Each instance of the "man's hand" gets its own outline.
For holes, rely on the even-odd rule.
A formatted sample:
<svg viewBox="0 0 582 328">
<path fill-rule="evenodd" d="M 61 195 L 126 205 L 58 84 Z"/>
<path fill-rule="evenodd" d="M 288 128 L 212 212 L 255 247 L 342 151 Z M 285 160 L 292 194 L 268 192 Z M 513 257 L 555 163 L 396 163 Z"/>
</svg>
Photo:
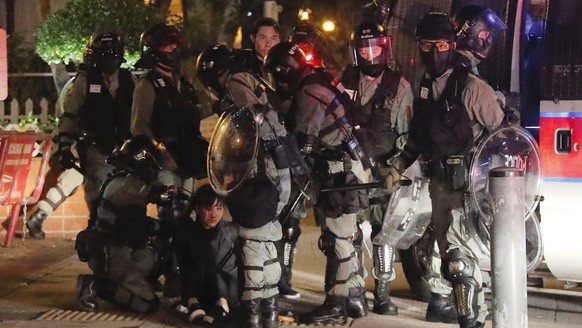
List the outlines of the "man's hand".
<svg viewBox="0 0 582 328">
<path fill-rule="evenodd" d="M 170 202 L 176 197 L 177 193 L 177 188 L 174 186 L 152 186 L 148 195 L 148 202 L 156 204 L 161 204 Z"/>
<path fill-rule="evenodd" d="M 388 173 L 386 177 L 386 189 L 388 193 L 388 194 L 392 194 L 398 190 L 401 186 L 400 181 L 402 177 L 402 175 L 401 171 L 394 166 L 390 166 L 388 169 Z"/>
</svg>

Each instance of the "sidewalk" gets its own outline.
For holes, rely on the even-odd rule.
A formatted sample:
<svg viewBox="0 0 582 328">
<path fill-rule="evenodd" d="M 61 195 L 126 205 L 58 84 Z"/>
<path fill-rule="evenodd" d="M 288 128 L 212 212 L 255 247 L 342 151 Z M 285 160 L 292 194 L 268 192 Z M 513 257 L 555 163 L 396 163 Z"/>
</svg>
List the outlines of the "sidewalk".
<svg viewBox="0 0 582 328">
<path fill-rule="evenodd" d="M 11 249 L 0 248 L 0 328 L 9 327 L 105 327 L 109 328 L 134 327 L 196 327 L 170 311 L 165 303 L 159 311 L 153 315 L 143 316 L 120 312 L 105 302 L 100 303 L 100 313 L 90 313 L 75 311 L 76 299 L 76 290 L 75 285 L 77 274 L 89 272 L 87 265 L 78 260 L 74 251 L 74 240 L 51 239 L 43 241 L 16 238 Z M 318 228 L 308 225 L 303 228 L 303 233 L 300 239 L 293 281 L 296 288 L 300 290 L 302 298 L 295 300 L 281 300 L 281 307 L 301 314 L 323 303 L 323 285 L 324 259 L 317 247 Z M 556 327 L 579 327 L 582 320 L 582 293 L 564 292 L 559 296 L 551 295 L 542 290 L 531 290 L 528 297 L 529 309 L 529 327 L 535 328 Z M 398 277 L 393 286 L 393 300 L 399 307 L 399 316 L 381 316 L 371 313 L 366 318 L 348 321 L 344 326 L 357 328 L 400 327 L 452 328 L 458 325 L 428 323 L 423 320 L 427 304 L 413 300 L 402 272 L 398 269 Z M 366 283 L 370 289 L 372 282 L 369 276 Z M 485 327 L 492 327 L 492 322 L 488 321 Z M 296 324 L 287 324 L 283 326 L 299 326 Z M 371 292 L 367 298 L 372 299 Z"/>
</svg>

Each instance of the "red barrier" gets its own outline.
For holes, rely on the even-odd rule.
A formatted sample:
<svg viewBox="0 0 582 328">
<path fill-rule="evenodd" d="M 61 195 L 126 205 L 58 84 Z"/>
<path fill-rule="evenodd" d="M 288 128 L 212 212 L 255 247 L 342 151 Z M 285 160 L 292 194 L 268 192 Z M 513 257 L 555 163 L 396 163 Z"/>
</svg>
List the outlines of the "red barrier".
<svg viewBox="0 0 582 328">
<path fill-rule="evenodd" d="M 30 197 L 24 195 L 33 156 L 36 141 L 44 138 L 41 134 L 28 132 L 0 132 L 0 205 L 12 205 L 11 214 L 7 233 L 3 247 L 9 247 L 12 241 L 16 227 L 16 223 L 21 209 L 23 205 L 35 204 L 39 199 L 44 184 L 52 140 L 46 137 L 41 166 L 38 173 L 35 189 Z"/>
</svg>

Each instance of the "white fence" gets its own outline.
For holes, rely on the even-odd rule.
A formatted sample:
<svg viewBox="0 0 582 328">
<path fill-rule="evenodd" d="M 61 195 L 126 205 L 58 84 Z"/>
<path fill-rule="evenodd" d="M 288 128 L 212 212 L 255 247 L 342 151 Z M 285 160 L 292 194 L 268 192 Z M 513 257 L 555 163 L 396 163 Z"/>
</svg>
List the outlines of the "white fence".
<svg viewBox="0 0 582 328">
<path fill-rule="evenodd" d="M 53 108 L 49 108 L 48 101 L 43 97 L 38 104 L 41 110 L 40 114 L 33 114 L 34 102 L 30 99 L 26 100 L 24 104 L 24 111 L 22 111 L 19 102 L 15 99 L 8 102 L 4 101 L 0 101 L 0 125 L 5 124 L 18 124 L 22 120 L 30 118 L 39 118 L 39 126 L 47 126 L 49 119 L 49 113 L 53 113 L 52 116 L 56 112 Z M 202 121 L 200 129 L 203 136 L 209 139 L 212 133 L 212 131 L 218 119 L 218 116 L 212 115 Z M 6 112 L 7 108 L 9 109 L 7 115 Z"/>
<path fill-rule="evenodd" d="M 49 113 L 55 113 L 54 109 L 49 111 L 49 106 L 48 101 L 43 97 L 38 104 L 41 110 L 40 114 L 33 114 L 33 109 L 34 105 L 33 100 L 29 98 L 25 101 L 24 106 L 24 111 L 21 110 L 21 106 L 18 100 L 14 99 L 8 102 L 4 101 L 0 101 L 0 124 L 6 121 L 11 124 L 17 124 L 21 120 L 26 119 L 31 117 L 38 118 L 41 125 L 45 125 L 48 121 L 49 117 Z"/>
</svg>

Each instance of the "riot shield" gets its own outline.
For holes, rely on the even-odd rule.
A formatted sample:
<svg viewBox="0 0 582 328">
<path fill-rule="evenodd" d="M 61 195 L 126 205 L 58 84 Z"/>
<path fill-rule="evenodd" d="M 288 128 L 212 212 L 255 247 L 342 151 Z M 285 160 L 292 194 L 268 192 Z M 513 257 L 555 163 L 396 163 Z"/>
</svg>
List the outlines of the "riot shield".
<svg viewBox="0 0 582 328">
<path fill-rule="evenodd" d="M 381 232 L 373 240 L 373 244 L 386 244 L 401 249 L 407 249 L 423 235 L 431 219 L 431 203 L 430 196 L 428 192 L 428 179 L 423 176 L 421 164 L 417 160 L 402 174 L 413 182 L 408 186 L 403 186 L 391 195 L 388 207 L 385 213 Z"/>
<path fill-rule="evenodd" d="M 222 114 L 213 131 L 210 141 L 207 159 L 208 163 L 207 167 L 209 180 L 214 190 L 221 195 L 227 195 L 243 183 L 251 172 L 256 162 L 259 140 L 258 126 L 255 120 L 257 115 L 252 106 L 238 108 L 234 107 Z"/>
<path fill-rule="evenodd" d="M 473 157 L 471 162 L 468 194 L 465 200 L 465 206 L 466 224 L 469 232 L 474 235 L 484 253 L 490 255 L 490 233 L 493 217 L 489 193 L 488 176 L 490 170 L 499 167 L 511 167 L 518 168 L 524 171 L 525 195 L 525 202 L 526 238 L 528 257 L 528 269 L 532 270 L 538 264 L 542 254 L 542 242 L 539 224 L 535 211 L 538 204 L 541 187 L 541 181 L 540 152 L 536 141 L 526 130 L 518 126 L 511 125 L 501 127 L 495 130 L 480 142 Z"/>
</svg>

